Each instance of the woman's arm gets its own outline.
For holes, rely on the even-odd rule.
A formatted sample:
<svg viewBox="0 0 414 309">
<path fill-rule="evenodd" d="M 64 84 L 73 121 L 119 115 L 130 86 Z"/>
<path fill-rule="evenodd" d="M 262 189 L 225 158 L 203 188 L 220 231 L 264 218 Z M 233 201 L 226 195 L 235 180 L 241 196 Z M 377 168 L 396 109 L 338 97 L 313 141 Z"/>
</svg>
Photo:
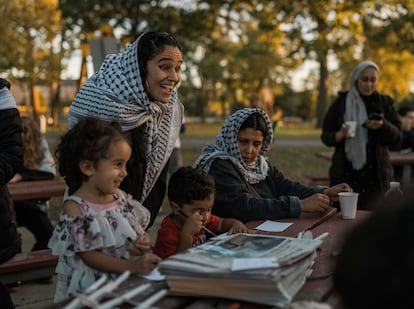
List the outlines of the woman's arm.
<svg viewBox="0 0 414 309">
<path fill-rule="evenodd" d="M 21 137 L 22 129 L 17 108 L 7 109 L 1 109 L 0 105 L 0 185 L 4 185 L 8 183 L 9 180 L 13 178 L 15 174 L 21 170 L 23 166 L 23 150 Z"/>
<path fill-rule="evenodd" d="M 332 104 L 328 110 L 324 118 L 323 122 L 321 138 L 322 142 L 327 146 L 331 147 L 335 147 L 336 145 L 344 140 L 347 134 L 347 129 L 342 126 L 343 122 L 344 108 L 344 99 L 341 94 Z"/>
<path fill-rule="evenodd" d="M 378 134 L 380 143 L 384 145 L 391 145 L 400 143 L 402 139 L 401 126 L 401 122 L 396 111 L 395 112 L 394 104 L 393 100 L 389 96 L 380 95 L 383 102 L 383 109 L 384 115 L 383 124 L 378 130 Z"/>
<path fill-rule="evenodd" d="M 296 217 L 300 215 L 300 201 L 298 196 L 280 196 L 276 188 L 279 184 L 275 187 L 270 177 L 255 186 L 248 184 L 234 165 L 228 160 L 216 159 L 211 165 L 209 173 L 215 179 L 216 193 L 215 202 L 212 212 L 217 215 L 224 218 L 234 218 L 244 222 L 253 220 L 276 219 L 291 217 Z M 313 193 L 312 189 L 309 189 L 309 195 Z"/>
</svg>

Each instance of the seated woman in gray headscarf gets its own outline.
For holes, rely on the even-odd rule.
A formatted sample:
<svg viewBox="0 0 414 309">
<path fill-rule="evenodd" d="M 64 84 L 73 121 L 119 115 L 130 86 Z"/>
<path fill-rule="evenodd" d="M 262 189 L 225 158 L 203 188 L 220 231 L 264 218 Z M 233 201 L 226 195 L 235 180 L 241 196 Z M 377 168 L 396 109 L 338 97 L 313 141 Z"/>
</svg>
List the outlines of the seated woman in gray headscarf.
<svg viewBox="0 0 414 309">
<path fill-rule="evenodd" d="M 216 140 L 216 144 L 206 145 L 201 154 L 197 159 L 195 165 L 203 169 L 215 178 L 216 194 L 215 202 L 212 212 L 219 216 L 236 218 L 244 222 L 254 220 L 278 219 L 290 217 L 299 217 L 302 212 L 324 212 L 329 208 L 331 200 L 337 200 L 337 193 L 344 191 L 351 191 L 350 187 L 344 183 L 329 188 L 323 187 L 308 187 L 288 179 L 275 167 L 271 165 L 265 156 L 270 147 L 273 137 L 271 121 L 264 111 L 259 108 L 244 108 L 233 113 L 225 122 Z"/>
</svg>

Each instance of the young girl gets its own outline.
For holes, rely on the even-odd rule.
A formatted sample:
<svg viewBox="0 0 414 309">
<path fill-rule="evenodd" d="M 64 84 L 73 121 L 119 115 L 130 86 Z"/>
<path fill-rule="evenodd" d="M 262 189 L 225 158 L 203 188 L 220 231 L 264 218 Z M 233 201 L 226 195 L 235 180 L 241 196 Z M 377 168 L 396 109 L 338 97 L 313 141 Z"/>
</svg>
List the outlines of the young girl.
<svg viewBox="0 0 414 309">
<path fill-rule="evenodd" d="M 59 302 L 72 295 L 83 290 L 88 287 L 105 273 L 110 277 L 128 270 L 132 273 L 141 274 L 147 274 L 151 272 L 159 261 L 159 257 L 149 252 L 150 246 L 150 238 L 143 230 L 148 224 L 150 217 L 149 211 L 118 188 L 121 182 L 127 174 L 126 169 L 126 164 L 131 154 L 131 148 L 117 123 L 107 123 L 86 117 L 77 124 L 63 136 L 56 150 L 56 155 L 59 165 L 59 172 L 64 177 L 69 189 L 70 195 L 65 198 L 62 214 L 49 242 L 49 246 L 54 254 L 60 257 L 56 268 L 57 276 L 57 283 L 54 302 Z"/>
</svg>

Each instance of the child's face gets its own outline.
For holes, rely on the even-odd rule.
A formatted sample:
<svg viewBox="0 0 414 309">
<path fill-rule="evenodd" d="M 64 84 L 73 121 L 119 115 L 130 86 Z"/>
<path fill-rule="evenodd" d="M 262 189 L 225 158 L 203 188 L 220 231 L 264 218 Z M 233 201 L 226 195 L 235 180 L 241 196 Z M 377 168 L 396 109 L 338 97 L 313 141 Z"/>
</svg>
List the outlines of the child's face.
<svg viewBox="0 0 414 309">
<path fill-rule="evenodd" d="M 98 194 L 111 194 L 115 193 L 124 178 L 127 176 L 126 165 L 131 155 L 131 148 L 127 142 L 123 140 L 118 140 L 111 143 L 106 157 L 98 161 L 98 163 L 92 168 L 93 172 L 87 181 L 96 189 Z"/>
<path fill-rule="evenodd" d="M 214 200 L 215 196 L 213 192 L 209 197 L 203 200 L 197 200 L 187 204 L 182 205 L 180 210 L 185 216 L 189 216 L 194 213 L 197 212 L 203 217 L 202 221 L 203 225 L 207 224 L 210 220 L 211 212 L 214 202 Z"/>
</svg>

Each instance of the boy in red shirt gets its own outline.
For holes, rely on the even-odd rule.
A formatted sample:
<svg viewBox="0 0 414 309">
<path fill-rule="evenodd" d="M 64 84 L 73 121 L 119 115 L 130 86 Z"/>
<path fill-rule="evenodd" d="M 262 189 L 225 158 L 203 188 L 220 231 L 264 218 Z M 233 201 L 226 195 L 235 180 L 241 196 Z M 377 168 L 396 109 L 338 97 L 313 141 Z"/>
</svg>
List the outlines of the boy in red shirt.
<svg viewBox="0 0 414 309">
<path fill-rule="evenodd" d="M 164 218 L 159 229 L 156 243 L 152 251 L 162 258 L 164 258 L 192 247 L 202 244 L 215 234 L 226 233 L 237 233 L 248 232 L 247 227 L 239 220 L 227 218 L 223 219 L 211 214 L 211 210 L 214 203 L 215 193 L 215 186 L 213 178 L 202 170 L 189 166 L 180 168 L 170 177 L 168 188 L 168 198 L 172 213 Z"/>
</svg>

